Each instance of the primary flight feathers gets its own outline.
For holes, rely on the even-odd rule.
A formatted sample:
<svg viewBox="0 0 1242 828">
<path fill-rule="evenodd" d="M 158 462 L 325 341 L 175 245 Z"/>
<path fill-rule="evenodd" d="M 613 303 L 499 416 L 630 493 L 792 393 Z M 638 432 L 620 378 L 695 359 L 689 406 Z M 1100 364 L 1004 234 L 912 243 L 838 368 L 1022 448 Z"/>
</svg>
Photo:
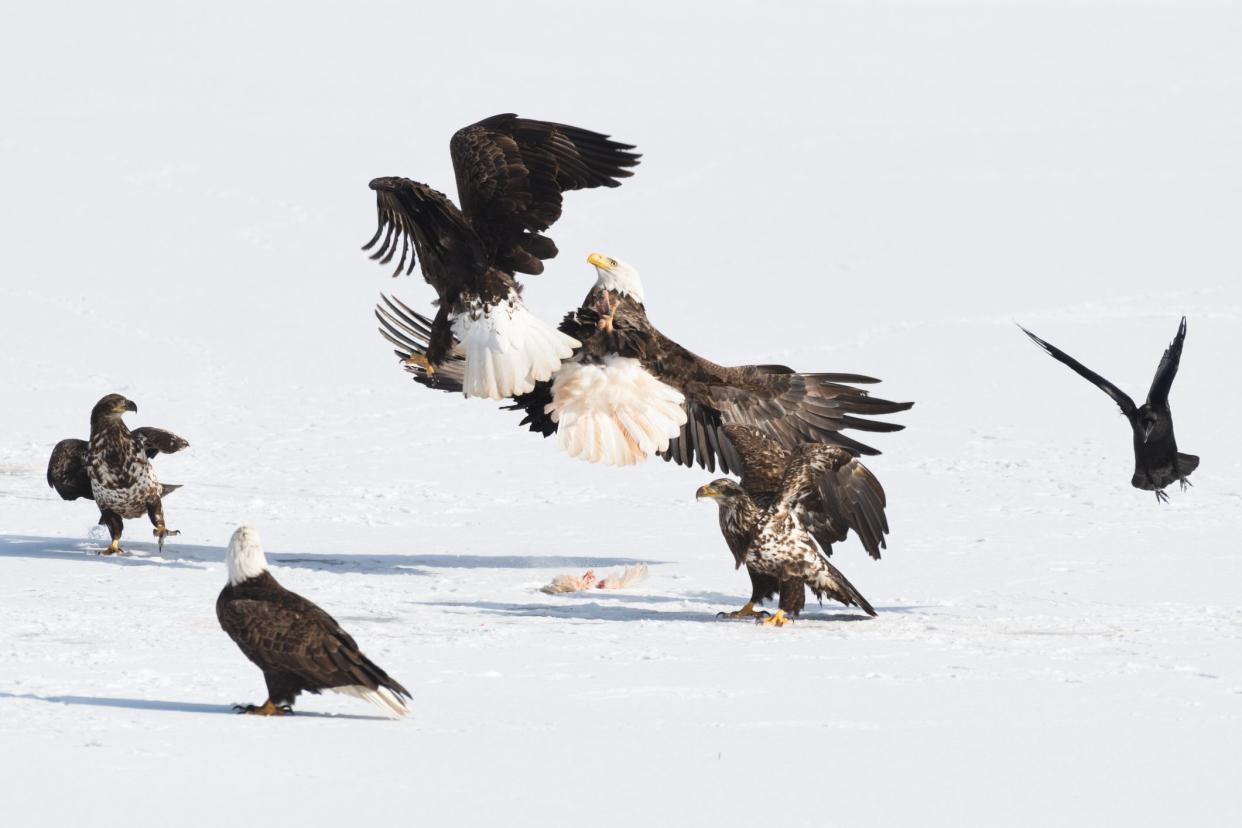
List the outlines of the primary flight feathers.
<svg viewBox="0 0 1242 828">
<path fill-rule="evenodd" d="M 427 282 L 437 291 L 439 311 L 429 325 L 427 346 L 419 356 L 428 372 L 436 371 L 449 356 L 455 339 L 462 345 L 460 355 L 465 362 L 461 388 L 467 395 L 499 399 L 530 391 L 536 382 L 547 380 L 578 343 L 528 312 L 523 303 L 515 273 L 539 274 L 544 260 L 558 255 L 555 243 L 543 233 L 561 216 L 563 192 L 586 188 L 618 186 L 640 159 L 631 146 L 579 127 L 501 114 L 459 130 L 450 142 L 460 208 L 432 187 L 403 177 L 374 178 L 369 185 L 376 192 L 378 221 L 376 233 L 363 249 L 376 248 L 372 258 L 386 265 L 400 252 L 394 274 L 411 273 L 417 259 Z"/>
</svg>

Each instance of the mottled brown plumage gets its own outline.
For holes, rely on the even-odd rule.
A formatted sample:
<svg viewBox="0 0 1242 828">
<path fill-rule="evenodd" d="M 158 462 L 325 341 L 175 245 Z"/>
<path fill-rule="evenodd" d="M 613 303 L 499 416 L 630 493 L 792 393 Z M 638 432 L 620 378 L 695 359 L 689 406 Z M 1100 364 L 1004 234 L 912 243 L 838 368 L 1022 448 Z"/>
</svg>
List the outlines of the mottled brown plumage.
<svg viewBox="0 0 1242 828">
<path fill-rule="evenodd" d="M 738 566 L 746 565 L 753 585 L 751 600 L 733 616 L 753 614 L 753 607 L 780 591 L 780 607 L 784 615 L 797 615 L 805 599 L 803 586 L 810 586 L 816 595 L 859 606 L 873 616 L 875 611 L 848 581 L 827 561 L 832 543 L 844 540 L 852 528 L 872 556 L 878 558 L 887 530 L 884 492 L 878 481 L 852 454 L 838 447 L 811 443 L 789 453 L 750 427 L 725 426 L 723 448 L 743 475 L 740 483 L 723 478 L 701 487 L 697 496 L 714 498 L 719 505 L 721 530 Z"/>
<path fill-rule="evenodd" d="M 90 440 L 66 439 L 56 445 L 50 458 L 47 474 L 47 481 L 65 501 L 83 498 L 95 500 L 100 510 L 100 523 L 109 529 L 111 541 L 107 554 L 122 552 L 119 544 L 123 529 L 123 520 L 147 515 L 154 527 L 153 532 L 162 548 L 165 538 L 180 533 L 166 528 L 161 499 L 180 486 L 160 483 L 149 460 L 160 453 L 174 453 L 188 446 L 188 442 L 172 433 L 161 429 L 146 427 L 130 430 L 122 420 L 125 412 L 138 411 L 135 403 L 118 394 L 110 394 L 101 399 L 92 409 Z"/>
</svg>

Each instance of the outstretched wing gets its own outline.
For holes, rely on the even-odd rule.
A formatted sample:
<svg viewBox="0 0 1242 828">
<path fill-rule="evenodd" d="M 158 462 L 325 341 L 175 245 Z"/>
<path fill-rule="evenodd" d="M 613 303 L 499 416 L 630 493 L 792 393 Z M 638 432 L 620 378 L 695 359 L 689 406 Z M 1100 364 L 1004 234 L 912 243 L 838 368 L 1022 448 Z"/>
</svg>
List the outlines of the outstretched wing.
<svg viewBox="0 0 1242 828">
<path fill-rule="evenodd" d="M 47 473 L 47 482 L 64 500 L 74 500 L 79 498 L 94 499 L 87 469 L 86 455 L 89 445 L 87 441 L 69 438 L 61 441 L 55 446 L 50 458 Z"/>
<path fill-rule="evenodd" d="M 459 393 L 464 389 L 465 363 L 464 352 L 455 340 L 449 357 L 430 373 L 422 362 L 411 361 L 412 357 L 426 357 L 430 342 L 433 320 L 415 311 L 394 297 L 381 295 L 381 304 L 376 306 L 375 312 L 380 325 L 381 335 L 396 347 L 395 352 L 416 382 L 437 390 Z"/>
<path fill-rule="evenodd" d="M 775 495 L 779 490 L 791 453 L 753 427 L 734 424 L 723 426 L 719 446 L 722 462 L 740 476 L 740 485 L 752 498 L 757 494 Z"/>
<path fill-rule="evenodd" d="M 175 453 L 189 446 L 188 441 L 168 431 L 152 427 L 142 427 L 131 430 L 131 436 L 138 442 L 148 458 L 153 458 L 160 453 L 170 454 Z"/>
<path fill-rule="evenodd" d="M 1063 363 L 1106 393 L 1109 397 L 1113 399 L 1128 417 L 1134 416 L 1137 410 L 1136 405 L 1130 397 L 1109 381 L 1092 371 L 1069 355 L 1047 342 L 1043 340 L 1030 331 L 1019 325 L 1020 329 L 1039 346 L 1055 359 Z"/>
<path fill-rule="evenodd" d="M 372 690 L 384 686 L 408 699 L 408 691 L 360 652 L 355 641 L 330 615 L 308 600 L 282 588 L 270 598 L 222 598 L 217 604 L 217 614 L 220 624 L 248 658 L 265 671 L 294 673 L 316 690 L 362 685 Z"/>
<path fill-rule="evenodd" d="M 424 277 L 442 298 L 452 294 L 463 284 L 472 284 L 487 271 L 487 263 L 485 253 L 479 239 L 462 214 L 443 194 L 424 184 L 401 177 L 385 177 L 372 180 L 369 187 L 377 193 L 378 224 L 375 236 L 362 247 L 364 251 L 379 245 L 371 257 L 382 265 L 389 264 L 400 248 L 400 254 L 393 276 L 412 273 L 416 259 L 420 262 Z"/>
<path fill-rule="evenodd" d="M 513 114 L 499 114 L 457 131 L 451 139 L 450 148 L 462 210 L 487 248 L 492 263 L 505 271 L 538 274 L 543 270 L 542 261 L 558 254 L 554 242 L 541 234 L 561 216 L 563 192 L 576 189 L 619 186 L 619 179 L 630 176 L 640 156 L 632 152 L 633 146 L 613 141 L 606 135 L 567 125 L 520 118 Z"/>
<path fill-rule="evenodd" d="M 878 559 L 882 548 L 886 547 L 885 536 L 889 530 L 885 512 L 886 497 L 880 482 L 858 459 L 842 448 L 823 444 L 808 444 L 797 449 L 783 479 L 780 497 L 783 502 L 801 504 L 809 530 L 817 524 L 823 532 L 832 532 L 834 541 L 844 540 L 849 530 L 853 530 L 871 556 Z"/>
<path fill-rule="evenodd" d="M 1147 396 L 1147 404 L 1168 408 L 1168 396 L 1179 367 L 1183 344 L 1187 328 L 1186 319 L 1183 315 L 1176 336 L 1164 353 L 1158 366 Z"/>
</svg>

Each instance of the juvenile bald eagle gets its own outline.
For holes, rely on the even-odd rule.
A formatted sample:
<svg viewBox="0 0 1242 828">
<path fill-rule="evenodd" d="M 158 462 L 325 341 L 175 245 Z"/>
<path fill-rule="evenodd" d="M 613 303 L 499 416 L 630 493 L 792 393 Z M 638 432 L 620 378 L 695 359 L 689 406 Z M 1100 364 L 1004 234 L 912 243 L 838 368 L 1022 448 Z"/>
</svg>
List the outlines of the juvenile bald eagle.
<svg viewBox="0 0 1242 828">
<path fill-rule="evenodd" d="M 249 659 L 263 671 L 269 696 L 263 705 L 234 705 L 237 712 L 266 716 L 291 714 L 293 702 L 302 691 L 317 694 L 325 689 L 370 701 L 390 716 L 406 716 L 410 693 L 359 650 L 355 641 L 329 614 L 307 599 L 282 587 L 269 571 L 257 530 L 243 525 L 232 534 L 226 556 L 228 582 L 217 599 L 216 614 L 222 628 Z"/>
<path fill-rule="evenodd" d="M 740 481 L 718 480 L 699 489 L 699 497 L 715 497 L 719 506 L 720 527 L 737 566 L 742 566 L 760 514 L 776 500 L 794 453 L 783 448 L 752 427 L 729 425 L 722 429 L 722 447 L 730 466 L 740 474 Z M 835 499 L 825 498 L 817 488 L 800 503 L 800 519 L 825 556 L 832 556 L 832 544 L 845 541 L 852 526 L 867 552 L 875 559 L 880 558 L 888 527 L 885 511 L 886 496 L 878 480 L 858 462 L 835 471 L 825 470 L 824 486 L 834 486 L 843 496 Z M 779 606 L 788 616 L 796 616 L 805 606 L 805 585 L 802 579 L 783 581 L 748 566 L 752 589 L 751 597 L 741 609 L 720 616 L 734 618 L 766 616 L 754 608 L 780 592 Z"/>
<path fill-rule="evenodd" d="M 884 492 L 877 479 L 848 450 L 823 444 L 807 444 L 784 456 L 786 461 L 777 486 L 773 489 L 771 474 L 783 453 L 759 442 L 764 438 L 756 433 L 744 434 L 735 427 L 727 427 L 726 437 L 737 444 L 747 459 L 740 462 L 744 470 L 742 484 L 723 477 L 699 488 L 695 497 L 715 499 L 720 507 L 720 526 L 738 566 L 745 565 L 752 576 L 752 599 L 732 617 L 755 615 L 753 605 L 780 589 L 780 603 L 777 612 L 763 622 L 781 626 L 800 611 L 805 603 L 804 584 L 821 600 L 826 596 L 847 605 L 855 605 L 875 617 L 874 608 L 827 558 L 833 541 L 841 541 L 852 528 L 873 557 L 878 557 L 887 529 Z M 815 547 L 818 540 L 824 553 Z"/>
<path fill-rule="evenodd" d="M 109 394 L 101 399 L 91 411 L 90 442 L 72 438 L 59 441 L 50 457 L 47 475 L 48 484 L 65 500 L 84 498 L 95 500 L 100 510 L 100 523 L 108 528 L 112 541 L 103 554 L 124 553 L 119 544 L 123 529 L 123 520 L 147 515 L 154 527 L 153 533 L 162 549 L 166 537 L 181 533 L 166 528 L 161 498 L 181 486 L 160 483 L 149 460 L 160 453 L 174 453 L 189 446 L 188 442 L 175 434 L 161 429 L 146 427 L 130 430 L 122 420 L 125 412 L 137 412 L 137 404 L 118 394 Z"/>
<path fill-rule="evenodd" d="M 1024 328 L 1024 333 L 1053 358 L 1063 363 L 1106 393 L 1120 408 L 1131 425 L 1135 468 L 1131 482 L 1134 488 L 1154 491 L 1158 502 L 1167 502 L 1166 487 L 1177 481 L 1184 491 L 1189 484 L 1188 477 L 1199 465 L 1199 456 L 1179 452 L 1174 434 L 1169 394 L 1179 367 L 1186 330 L 1186 318 L 1182 317 L 1177 334 L 1162 356 L 1143 405 L 1139 406 L 1122 390 L 1069 355 Z"/>
<path fill-rule="evenodd" d="M 720 429 L 727 424 L 749 425 L 787 450 L 808 442 L 834 443 L 859 454 L 878 454 L 877 450 L 840 432 L 847 429 L 875 432 L 896 432 L 905 426 L 863 418 L 908 410 L 914 403 L 883 400 L 851 385 L 879 382 L 859 374 L 797 373 L 784 365 L 721 366 L 699 357 L 662 334 L 648 319 L 643 302 L 643 285 L 634 268 L 600 253 L 587 259 L 596 269 L 598 279 L 579 309 L 566 316 L 559 329 L 581 343 L 550 380 L 537 383 L 532 391 L 515 396 L 511 408 L 526 412 L 522 423 L 546 437 L 556 433 L 561 447 L 572 456 L 612 465 L 632 465 L 654 454 L 682 465 L 735 471 L 721 449 Z M 462 347 L 456 344 L 436 374 L 429 374 L 412 359 L 428 350 L 432 326 L 425 317 L 388 298 L 377 309 L 382 334 L 393 343 L 417 382 L 443 390 L 458 390 L 463 382 Z"/>
<path fill-rule="evenodd" d="M 401 248 L 395 274 L 412 272 L 416 258 L 426 280 L 438 293 L 439 310 L 430 326 L 428 347 L 408 357 L 432 373 L 450 356 L 455 338 L 464 357 L 463 390 L 467 395 L 500 399 L 530 391 L 536 382 L 549 378 L 578 342 L 534 316 L 524 307 L 515 273 L 540 274 L 545 260 L 559 252 L 551 239 L 541 234 L 561 216 L 563 192 L 576 189 L 618 186 L 640 159 L 631 146 L 610 140 L 608 136 L 576 127 L 501 114 L 457 131 L 450 143 L 461 209 L 443 194 L 421 183 L 398 177 L 375 178 L 369 185 L 377 194 L 378 226 L 375 235 L 362 249 L 379 246 L 372 258 L 386 265 Z"/>
</svg>

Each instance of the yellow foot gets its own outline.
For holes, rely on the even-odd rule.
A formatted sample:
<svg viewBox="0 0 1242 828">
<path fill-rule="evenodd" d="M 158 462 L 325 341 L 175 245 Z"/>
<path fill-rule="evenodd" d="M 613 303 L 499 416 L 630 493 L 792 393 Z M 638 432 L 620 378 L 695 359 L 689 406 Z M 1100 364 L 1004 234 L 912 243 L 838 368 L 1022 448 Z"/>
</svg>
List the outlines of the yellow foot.
<svg viewBox="0 0 1242 828">
<path fill-rule="evenodd" d="M 597 323 L 597 329 L 610 333 L 612 333 L 614 329 L 613 323 L 614 323 L 615 310 L 614 313 L 601 317 Z"/>
<path fill-rule="evenodd" d="M 770 617 L 770 613 L 763 610 L 755 610 L 753 602 L 749 602 L 739 610 L 727 613 L 723 612 L 717 614 L 717 619 L 742 619 L 747 618 L 766 619 Z"/>
<path fill-rule="evenodd" d="M 293 711 L 290 705 L 275 705 L 269 698 L 262 706 L 233 704 L 233 709 L 238 713 L 250 715 L 269 716 L 292 715 Z"/>
<path fill-rule="evenodd" d="M 122 555 L 126 553 L 119 545 L 119 539 L 113 539 L 109 547 L 102 551 L 102 555 Z"/>
<path fill-rule="evenodd" d="M 776 613 L 765 619 L 761 623 L 765 625 L 776 626 L 778 627 L 787 625 L 792 623 L 792 618 L 786 615 L 783 610 L 778 609 Z"/>
<path fill-rule="evenodd" d="M 413 366 L 417 366 L 422 368 L 430 375 L 435 375 L 435 368 L 427 359 L 423 354 L 413 354 L 403 360 L 403 364 Z"/>
</svg>

